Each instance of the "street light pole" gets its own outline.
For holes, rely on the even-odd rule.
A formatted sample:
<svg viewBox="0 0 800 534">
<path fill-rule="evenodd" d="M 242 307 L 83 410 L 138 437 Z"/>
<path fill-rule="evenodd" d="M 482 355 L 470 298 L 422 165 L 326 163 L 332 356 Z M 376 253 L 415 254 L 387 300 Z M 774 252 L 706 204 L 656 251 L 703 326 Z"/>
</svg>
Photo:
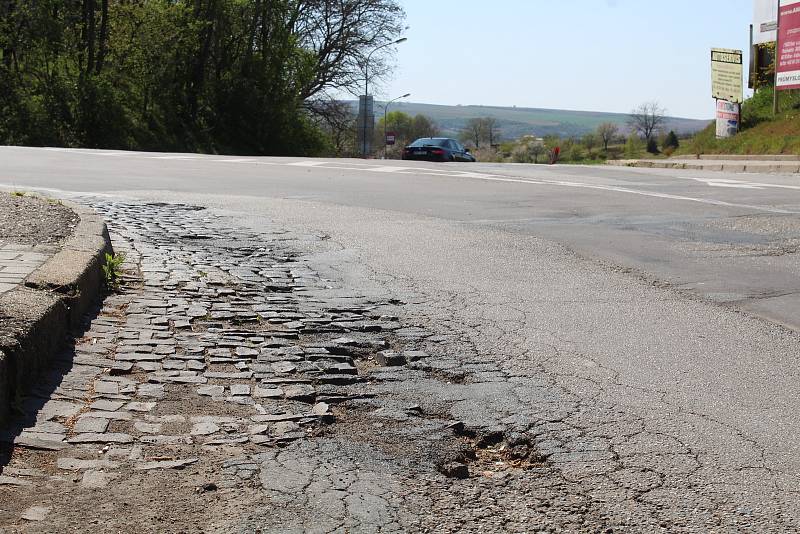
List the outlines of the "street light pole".
<svg viewBox="0 0 800 534">
<path fill-rule="evenodd" d="M 369 92 L 368 89 L 369 81 L 368 70 L 372 55 L 379 50 L 394 45 L 407 41 L 407 38 L 403 37 L 391 42 L 386 43 L 375 48 L 368 54 L 364 67 L 365 75 L 365 88 L 363 110 L 364 114 L 363 123 L 363 130 L 362 153 L 364 159 L 368 158 L 367 149 L 368 144 L 367 139 L 367 121 L 368 117 L 367 110 L 367 104 Z"/>
<path fill-rule="evenodd" d="M 395 98 L 387 102 L 384 107 L 384 159 L 387 159 L 388 148 L 387 141 L 387 113 L 389 105 L 395 101 L 409 97 L 412 94 L 408 93 L 406 94 Z"/>
</svg>

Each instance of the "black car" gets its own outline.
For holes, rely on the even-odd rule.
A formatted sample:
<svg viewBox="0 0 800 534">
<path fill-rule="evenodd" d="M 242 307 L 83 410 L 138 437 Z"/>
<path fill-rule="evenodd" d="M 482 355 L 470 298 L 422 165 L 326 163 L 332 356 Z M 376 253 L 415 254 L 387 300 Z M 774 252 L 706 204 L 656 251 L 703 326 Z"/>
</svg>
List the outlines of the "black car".
<svg viewBox="0 0 800 534">
<path fill-rule="evenodd" d="M 414 160 L 437 161 L 444 162 L 449 161 L 472 162 L 476 161 L 475 157 L 464 147 L 456 140 L 448 138 L 420 138 L 404 148 L 402 155 L 402 160 Z"/>
</svg>

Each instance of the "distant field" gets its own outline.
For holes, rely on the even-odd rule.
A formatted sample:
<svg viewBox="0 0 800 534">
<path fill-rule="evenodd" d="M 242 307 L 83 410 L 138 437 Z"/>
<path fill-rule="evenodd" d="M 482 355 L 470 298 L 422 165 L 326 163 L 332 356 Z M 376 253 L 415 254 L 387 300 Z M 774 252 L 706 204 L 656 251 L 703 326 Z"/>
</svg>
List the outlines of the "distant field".
<svg viewBox="0 0 800 534">
<path fill-rule="evenodd" d="M 558 135 L 564 137 L 579 136 L 596 129 L 598 125 L 604 122 L 612 122 L 618 124 L 622 131 L 626 130 L 627 115 L 623 114 L 596 112 L 510 107 L 480 106 L 449 106 L 414 103 L 396 103 L 391 104 L 390 111 L 398 110 L 412 115 L 423 114 L 432 118 L 442 130 L 443 135 L 455 136 L 469 119 L 490 116 L 498 119 L 502 138 L 507 139 L 515 139 L 525 135 L 534 135 L 540 137 L 548 135 Z M 708 125 L 709 120 L 700 120 L 669 117 L 666 130 L 674 130 L 679 134 L 690 134 L 700 131 Z M 358 103 L 351 103 L 355 108 Z M 379 107 L 375 112 L 381 112 Z"/>
</svg>

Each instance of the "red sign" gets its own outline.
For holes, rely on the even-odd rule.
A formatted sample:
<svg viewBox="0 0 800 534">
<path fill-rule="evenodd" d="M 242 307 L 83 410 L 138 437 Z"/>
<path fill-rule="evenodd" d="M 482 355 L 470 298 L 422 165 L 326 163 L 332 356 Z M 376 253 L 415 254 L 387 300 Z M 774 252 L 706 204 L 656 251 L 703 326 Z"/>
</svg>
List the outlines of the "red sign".
<svg viewBox="0 0 800 534">
<path fill-rule="evenodd" d="M 396 133 L 394 132 L 387 132 L 386 137 L 386 145 L 395 145 L 396 143 Z"/>
<path fill-rule="evenodd" d="M 800 89 L 800 0 L 781 0 L 779 10 L 779 22 L 777 76 L 777 86 L 779 90 Z"/>
</svg>

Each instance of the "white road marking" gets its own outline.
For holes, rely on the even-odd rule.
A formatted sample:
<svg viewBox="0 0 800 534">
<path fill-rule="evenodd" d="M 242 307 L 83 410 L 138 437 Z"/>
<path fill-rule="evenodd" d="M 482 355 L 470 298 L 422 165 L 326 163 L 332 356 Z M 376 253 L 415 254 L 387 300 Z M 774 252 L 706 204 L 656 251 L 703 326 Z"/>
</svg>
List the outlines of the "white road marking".
<svg viewBox="0 0 800 534">
<path fill-rule="evenodd" d="M 690 180 L 707 183 L 707 185 L 714 187 L 734 187 L 746 189 L 753 189 L 776 188 L 795 190 L 800 190 L 800 186 L 796 186 L 758 182 L 751 182 L 735 180 L 710 178 L 686 177 L 675 177 L 679 179 Z"/>
<path fill-rule="evenodd" d="M 350 161 L 339 163 L 335 161 L 317 160 L 304 160 L 293 162 L 272 162 L 248 158 L 232 159 L 206 159 L 206 161 L 223 163 L 252 163 L 262 165 L 277 165 L 337 170 L 350 170 L 354 171 L 449 177 L 498 182 L 580 188 L 622 193 L 657 198 L 760 211 L 781 214 L 800 214 L 800 211 L 766 206 L 735 203 L 718 200 L 633 189 L 617 186 L 558 180 L 516 178 L 508 176 L 443 168 L 406 167 L 379 165 L 374 163 Z M 730 187 L 744 189 L 778 188 L 794 190 L 800 190 L 800 186 L 796 186 L 725 179 L 671 176 L 678 179 L 700 181 L 712 187 Z M 185 160 L 204 159 L 204 155 L 182 155 L 154 156 L 153 153 L 116 151 L 93 151 L 82 149 L 45 148 L 48 150 L 81 153 L 79 154 L 119 156 L 127 155 L 166 160 Z"/>
<path fill-rule="evenodd" d="M 318 167 L 323 166 L 329 164 L 329 162 L 321 161 L 301 161 L 295 162 L 285 164 L 288 166 L 307 167 Z M 357 168 L 352 170 L 358 170 Z"/>
</svg>

